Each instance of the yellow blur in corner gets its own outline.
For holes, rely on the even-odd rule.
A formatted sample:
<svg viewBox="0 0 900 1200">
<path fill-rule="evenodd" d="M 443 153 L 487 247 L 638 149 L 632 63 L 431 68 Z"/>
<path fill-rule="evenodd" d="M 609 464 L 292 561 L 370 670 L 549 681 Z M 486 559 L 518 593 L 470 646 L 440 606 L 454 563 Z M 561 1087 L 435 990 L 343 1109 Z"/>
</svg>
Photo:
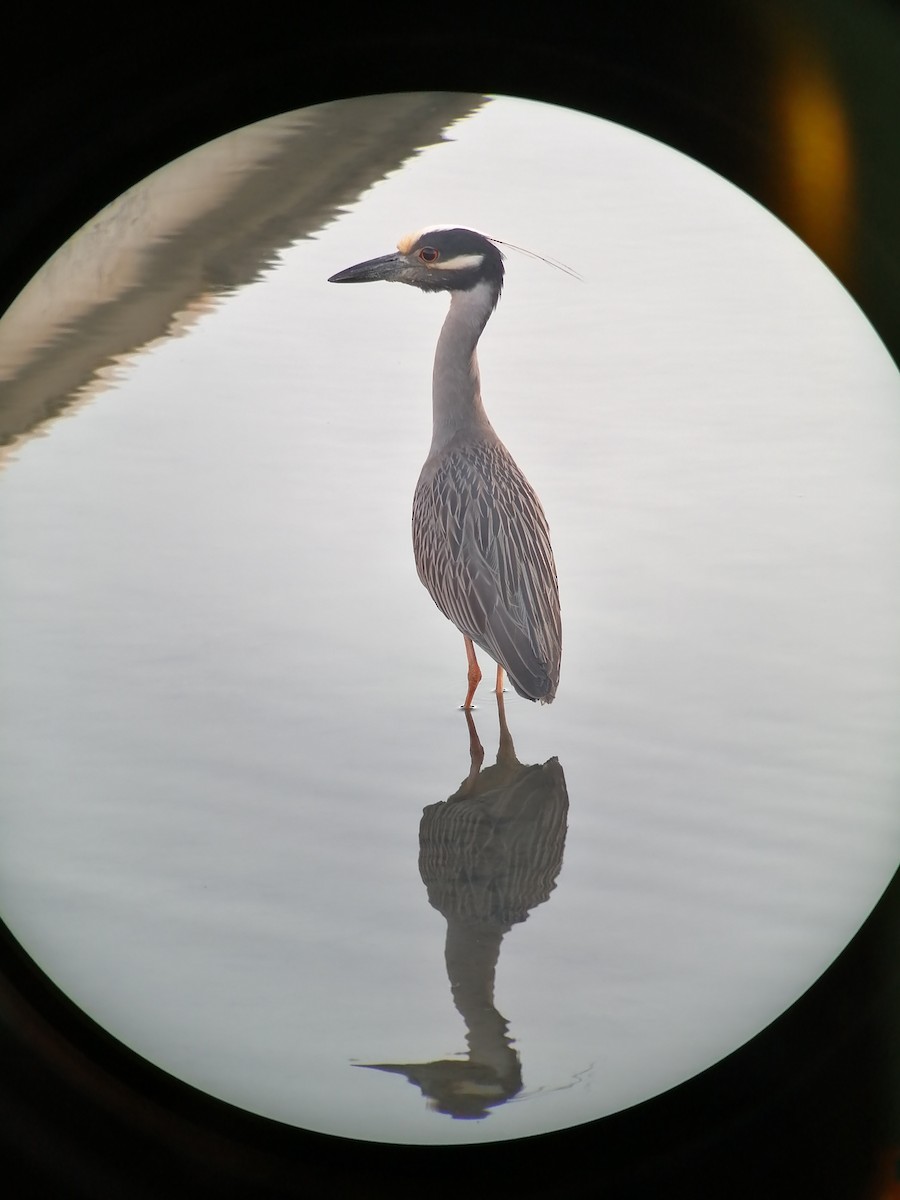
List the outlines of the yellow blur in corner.
<svg viewBox="0 0 900 1200">
<path fill-rule="evenodd" d="M 777 186 L 781 212 L 793 229 L 845 282 L 853 273 L 856 214 L 854 162 L 851 126 L 838 80 L 823 54 L 809 41 L 805 32 L 794 30 L 783 40 L 780 66 L 774 74 L 774 120 L 778 151 L 776 156 Z"/>
</svg>

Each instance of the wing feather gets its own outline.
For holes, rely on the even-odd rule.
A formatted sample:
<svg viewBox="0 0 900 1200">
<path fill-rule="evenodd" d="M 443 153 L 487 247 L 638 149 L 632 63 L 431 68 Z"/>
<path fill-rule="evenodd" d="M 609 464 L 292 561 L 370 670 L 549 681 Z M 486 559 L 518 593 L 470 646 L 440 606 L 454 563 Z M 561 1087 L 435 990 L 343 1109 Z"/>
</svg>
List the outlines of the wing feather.
<svg viewBox="0 0 900 1200">
<path fill-rule="evenodd" d="M 551 702 L 558 684 L 561 653 L 561 622 L 556 572 L 546 518 L 537 495 L 501 442 L 482 440 L 452 449 L 436 463 L 426 463 L 416 490 L 413 507 L 413 543 L 418 574 L 442 613 L 505 669 L 517 691 L 528 698 Z"/>
</svg>

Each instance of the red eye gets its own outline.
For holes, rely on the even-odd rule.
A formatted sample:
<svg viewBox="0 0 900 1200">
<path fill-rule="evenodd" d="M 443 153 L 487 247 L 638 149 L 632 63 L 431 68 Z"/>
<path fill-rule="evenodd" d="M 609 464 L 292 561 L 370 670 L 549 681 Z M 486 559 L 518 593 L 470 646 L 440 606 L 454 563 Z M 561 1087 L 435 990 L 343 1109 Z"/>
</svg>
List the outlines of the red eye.
<svg viewBox="0 0 900 1200">
<path fill-rule="evenodd" d="M 418 256 L 420 260 L 427 264 L 435 263 L 440 258 L 440 252 L 436 248 L 427 246 L 419 249 Z"/>
</svg>

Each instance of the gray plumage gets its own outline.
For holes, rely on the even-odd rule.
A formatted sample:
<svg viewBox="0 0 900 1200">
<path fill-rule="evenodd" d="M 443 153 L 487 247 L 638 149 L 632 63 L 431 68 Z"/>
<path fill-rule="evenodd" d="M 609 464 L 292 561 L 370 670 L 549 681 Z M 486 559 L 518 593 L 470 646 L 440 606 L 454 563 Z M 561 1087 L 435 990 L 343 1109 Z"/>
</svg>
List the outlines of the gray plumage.
<svg viewBox="0 0 900 1200">
<path fill-rule="evenodd" d="M 433 440 L 415 492 L 412 519 L 413 544 L 418 575 L 440 610 L 461 632 L 505 669 L 518 694 L 549 704 L 557 692 L 561 656 L 561 621 L 556 572 L 546 518 L 537 495 L 492 427 L 483 408 L 476 352 L 477 342 L 499 298 L 503 281 L 503 257 L 492 241 L 467 229 L 431 228 L 401 240 L 397 253 L 354 266 L 332 277 L 332 282 L 401 281 L 428 291 L 449 291 L 452 299 L 436 348 L 433 382 Z M 469 705 L 476 684 L 470 671 Z"/>
<path fill-rule="evenodd" d="M 537 496 L 503 444 L 495 439 L 468 440 L 426 462 L 416 489 L 413 505 L 413 544 L 418 575 L 442 613 L 506 670 L 518 693 L 528 698 L 551 702 L 558 684 L 561 646 L 561 625 L 554 563 L 546 520 Z"/>
</svg>

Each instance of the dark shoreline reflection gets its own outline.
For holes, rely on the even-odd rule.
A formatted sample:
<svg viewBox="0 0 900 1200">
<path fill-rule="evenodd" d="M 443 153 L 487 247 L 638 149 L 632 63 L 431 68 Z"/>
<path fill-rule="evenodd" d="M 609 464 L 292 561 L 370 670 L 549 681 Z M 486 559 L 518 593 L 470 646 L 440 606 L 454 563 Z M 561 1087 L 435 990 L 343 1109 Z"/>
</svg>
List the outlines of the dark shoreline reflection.
<svg viewBox="0 0 900 1200">
<path fill-rule="evenodd" d="M 467 1028 L 468 1057 L 409 1064 L 357 1064 L 403 1076 L 420 1088 L 432 1109 L 459 1119 L 482 1119 L 522 1090 L 522 1064 L 508 1032 L 508 1022 L 494 1006 L 495 975 L 503 937 L 513 926 L 526 920 L 531 910 L 548 900 L 561 870 L 567 829 L 568 798 L 563 770 L 556 756 L 542 764 L 526 765 L 518 761 L 506 721 L 503 696 L 497 696 L 500 734 L 496 764 L 482 769 L 484 755 L 471 712 L 467 712 L 471 769 L 459 789 L 446 800 L 426 807 L 420 825 L 419 869 L 431 903 L 447 920 L 445 959 L 453 1000 Z"/>
<path fill-rule="evenodd" d="M 282 251 L 301 240 L 316 237 L 378 182 L 430 147 L 450 138 L 449 128 L 490 101 L 483 95 L 450 91 L 383 94 L 328 102 L 276 115 L 198 146 L 115 197 L 56 252 L 2 315 L 0 326 L 0 447 L 15 441 L 108 384 L 109 373 L 159 340 L 179 336 L 223 297 L 259 281 L 278 261 Z"/>
</svg>

